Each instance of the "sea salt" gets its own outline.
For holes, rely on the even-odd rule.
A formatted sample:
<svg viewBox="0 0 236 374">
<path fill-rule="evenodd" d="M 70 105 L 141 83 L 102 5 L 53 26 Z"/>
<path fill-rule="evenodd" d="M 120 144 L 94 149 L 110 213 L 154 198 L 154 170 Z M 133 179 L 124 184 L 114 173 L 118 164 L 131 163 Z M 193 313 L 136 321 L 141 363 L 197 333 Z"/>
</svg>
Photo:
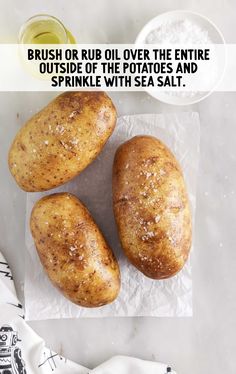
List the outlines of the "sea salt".
<svg viewBox="0 0 236 374">
<path fill-rule="evenodd" d="M 77 247 L 71 246 L 70 248 L 70 252 L 71 250 L 72 252 L 76 250 Z"/>
<path fill-rule="evenodd" d="M 173 21 L 169 21 L 164 23 L 153 30 L 147 35 L 145 43 L 150 44 L 177 44 L 181 45 L 204 44 L 211 44 L 213 43 L 209 35 L 208 31 L 196 23 L 189 19 L 183 19 L 185 20 Z M 165 91 L 169 95 L 179 97 L 193 97 L 198 93 L 193 91 Z M 215 83 L 217 71 L 211 71 L 211 74 L 208 76 L 208 80 L 212 81 L 212 85 Z"/>
<path fill-rule="evenodd" d="M 61 134 L 63 134 L 65 130 L 64 126 L 60 125 L 57 125 L 56 127 L 56 131 Z"/>
<path fill-rule="evenodd" d="M 165 23 L 153 30 L 147 35 L 146 42 L 148 44 L 169 44 L 167 43 L 174 44 L 211 44 L 212 42 L 209 36 L 208 31 L 202 28 L 197 24 L 188 19 L 177 21 L 169 21 Z"/>
</svg>

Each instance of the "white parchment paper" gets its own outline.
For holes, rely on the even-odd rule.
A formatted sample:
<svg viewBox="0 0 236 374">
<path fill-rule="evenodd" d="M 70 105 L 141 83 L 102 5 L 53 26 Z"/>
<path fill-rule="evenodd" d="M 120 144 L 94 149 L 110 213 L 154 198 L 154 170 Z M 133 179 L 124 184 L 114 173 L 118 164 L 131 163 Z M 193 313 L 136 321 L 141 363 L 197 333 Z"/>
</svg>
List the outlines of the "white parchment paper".
<svg viewBox="0 0 236 374">
<path fill-rule="evenodd" d="M 36 320 L 62 318 L 87 317 L 142 316 L 180 317 L 192 315 L 192 293 L 191 256 L 184 268 L 177 276 L 166 280 L 156 281 L 147 278 L 127 261 L 120 246 L 112 210 L 112 188 L 111 184 L 113 159 L 117 147 L 126 140 L 138 134 L 144 134 L 156 136 L 167 144 L 179 161 L 182 167 L 187 185 L 192 211 L 193 219 L 195 210 L 196 181 L 199 153 L 199 117 L 197 113 L 180 113 L 176 114 L 152 114 L 138 115 L 119 117 L 115 131 L 102 152 L 96 160 L 74 180 L 56 189 L 42 193 L 27 193 L 26 229 L 26 262 L 25 285 L 25 304 L 27 320 Z M 29 218 L 34 203 L 42 196 L 61 191 L 66 191 L 74 194 L 84 202 L 92 214 L 114 252 L 120 264 L 122 285 L 120 294 L 117 300 L 109 305 L 94 309 L 82 308 L 73 304 L 68 300 L 52 285 L 47 277 L 39 260 L 29 229 Z"/>
</svg>

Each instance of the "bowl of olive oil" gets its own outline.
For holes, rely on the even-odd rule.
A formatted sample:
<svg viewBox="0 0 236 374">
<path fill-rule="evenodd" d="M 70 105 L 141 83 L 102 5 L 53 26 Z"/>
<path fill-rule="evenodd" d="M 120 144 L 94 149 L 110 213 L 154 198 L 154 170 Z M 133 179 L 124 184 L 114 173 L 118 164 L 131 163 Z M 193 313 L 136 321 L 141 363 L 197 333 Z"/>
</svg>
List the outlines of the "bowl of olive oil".
<svg viewBox="0 0 236 374">
<path fill-rule="evenodd" d="M 65 27 L 60 20 L 53 16 L 41 14 L 42 15 L 37 15 L 30 18 L 23 24 L 20 30 L 19 35 L 19 43 L 24 44 L 74 44 L 75 40 L 73 36 Z"/>
</svg>

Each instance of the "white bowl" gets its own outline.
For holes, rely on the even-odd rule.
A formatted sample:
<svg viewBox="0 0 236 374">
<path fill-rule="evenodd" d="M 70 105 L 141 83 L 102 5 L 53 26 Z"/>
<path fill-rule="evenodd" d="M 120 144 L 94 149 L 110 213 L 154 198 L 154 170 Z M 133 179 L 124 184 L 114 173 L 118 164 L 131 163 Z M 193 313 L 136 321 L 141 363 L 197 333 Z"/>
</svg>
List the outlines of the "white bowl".
<svg viewBox="0 0 236 374">
<path fill-rule="evenodd" d="M 138 35 L 135 41 L 135 44 L 146 44 L 146 39 L 150 32 L 164 24 L 171 21 L 175 22 L 182 21 L 186 19 L 192 21 L 200 27 L 208 32 L 209 37 L 213 44 L 225 44 L 224 38 L 221 32 L 213 22 L 208 19 L 208 18 L 197 13 L 185 10 L 177 10 L 163 13 L 152 19 L 144 26 Z M 183 96 L 171 95 L 161 91 L 146 90 L 150 95 L 159 100 L 165 103 L 176 105 L 190 105 L 198 102 L 202 100 L 208 96 L 213 92 L 214 88 L 208 92 L 199 92 L 191 96 Z M 219 78 L 217 84 L 219 83 L 223 76 L 225 64 L 225 60 L 224 63 L 219 74 Z"/>
</svg>

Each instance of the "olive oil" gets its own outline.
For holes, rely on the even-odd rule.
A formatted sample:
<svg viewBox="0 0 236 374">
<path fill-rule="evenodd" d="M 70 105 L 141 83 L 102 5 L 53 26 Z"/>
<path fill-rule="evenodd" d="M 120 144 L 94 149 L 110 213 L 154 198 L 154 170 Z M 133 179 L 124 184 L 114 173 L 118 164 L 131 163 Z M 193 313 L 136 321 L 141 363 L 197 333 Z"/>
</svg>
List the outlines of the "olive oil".
<svg viewBox="0 0 236 374">
<path fill-rule="evenodd" d="M 57 18 L 51 16 L 45 15 L 39 15 L 31 18 L 23 25 L 20 31 L 20 35 L 19 39 L 20 43 L 27 44 L 66 44 L 70 43 L 74 44 L 75 40 L 72 35 Z"/>
<path fill-rule="evenodd" d="M 37 78 L 44 80 L 50 80 L 50 74 L 39 74 L 39 62 L 34 59 L 30 60 L 26 57 L 27 55 L 27 44 L 42 45 L 36 48 L 39 49 L 47 50 L 45 45 L 50 44 L 76 44 L 75 38 L 73 36 L 64 26 L 58 19 L 52 16 L 46 15 L 37 15 L 27 20 L 20 30 L 19 35 L 19 43 L 21 44 L 21 48 L 19 50 L 21 61 L 25 69 L 30 72 L 30 74 Z"/>
<path fill-rule="evenodd" d="M 45 31 L 39 32 L 41 31 L 36 32 L 29 30 L 29 36 L 30 44 L 61 44 L 62 40 L 59 35 L 55 32 L 51 31 Z M 45 30 L 50 30 L 50 27 L 46 27 L 49 25 L 43 25 L 41 23 L 40 27 L 44 28 Z"/>
</svg>

